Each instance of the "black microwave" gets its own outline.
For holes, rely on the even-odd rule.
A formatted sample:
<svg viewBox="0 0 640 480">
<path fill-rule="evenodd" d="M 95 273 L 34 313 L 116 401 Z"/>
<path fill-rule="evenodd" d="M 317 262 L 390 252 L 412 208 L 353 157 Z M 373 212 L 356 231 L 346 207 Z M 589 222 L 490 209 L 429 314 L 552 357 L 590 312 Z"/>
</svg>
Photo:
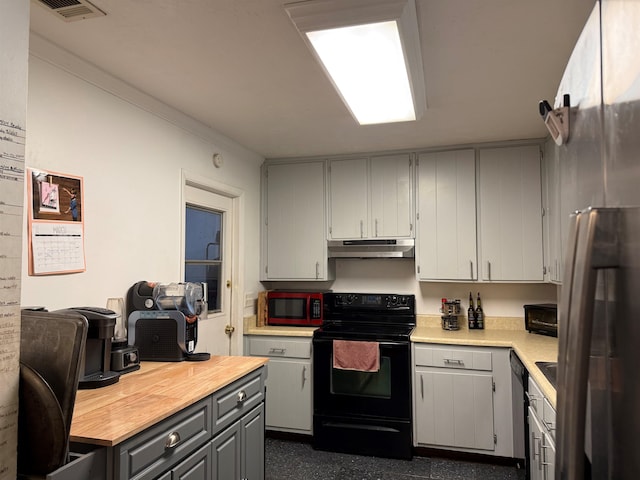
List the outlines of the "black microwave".
<svg viewBox="0 0 640 480">
<path fill-rule="evenodd" d="M 557 313 L 557 304 L 534 304 L 524 305 L 524 317 L 526 330 L 532 333 L 542 334 L 556 337 L 558 336 Z"/>
</svg>

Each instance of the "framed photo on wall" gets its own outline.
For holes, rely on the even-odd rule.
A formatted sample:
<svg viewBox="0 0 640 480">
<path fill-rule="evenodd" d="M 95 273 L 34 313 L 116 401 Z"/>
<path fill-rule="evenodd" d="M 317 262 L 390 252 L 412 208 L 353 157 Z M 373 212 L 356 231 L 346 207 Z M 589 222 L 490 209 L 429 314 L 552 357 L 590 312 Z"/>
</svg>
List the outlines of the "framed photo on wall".
<svg viewBox="0 0 640 480">
<path fill-rule="evenodd" d="M 84 210 L 83 181 L 82 177 L 37 169 L 28 169 L 27 182 L 28 201 L 29 259 L 29 275 L 45 275 L 80 272 L 85 271 L 84 236 Z"/>
</svg>

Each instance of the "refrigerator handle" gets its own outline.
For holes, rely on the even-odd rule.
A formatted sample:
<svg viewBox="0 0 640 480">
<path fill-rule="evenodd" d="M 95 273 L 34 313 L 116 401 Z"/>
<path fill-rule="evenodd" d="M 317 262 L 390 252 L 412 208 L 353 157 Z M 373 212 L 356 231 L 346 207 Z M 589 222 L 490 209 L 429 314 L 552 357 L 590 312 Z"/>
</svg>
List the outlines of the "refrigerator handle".
<svg viewBox="0 0 640 480">
<path fill-rule="evenodd" d="M 558 388 L 557 396 L 558 404 L 558 460 L 556 464 L 556 478 L 563 480 L 576 480 L 584 478 L 584 455 L 586 400 L 588 384 L 589 362 L 597 274 L 599 269 L 617 267 L 617 251 L 615 237 L 617 229 L 617 209 L 599 208 L 589 208 L 575 215 L 570 227 L 564 278 L 567 283 L 562 287 L 560 321 Z"/>
</svg>

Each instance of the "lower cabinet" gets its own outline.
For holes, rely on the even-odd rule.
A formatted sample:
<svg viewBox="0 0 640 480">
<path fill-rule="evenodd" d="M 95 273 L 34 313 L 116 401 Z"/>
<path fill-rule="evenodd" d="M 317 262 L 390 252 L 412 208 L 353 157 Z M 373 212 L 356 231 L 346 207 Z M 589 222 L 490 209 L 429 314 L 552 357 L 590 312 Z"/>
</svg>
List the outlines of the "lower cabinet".
<svg viewBox="0 0 640 480">
<path fill-rule="evenodd" d="M 211 442 L 212 451 L 211 464 L 212 477 L 205 477 L 221 480 L 230 479 L 255 480 L 264 478 L 264 405 L 261 405 L 218 435 Z M 185 477 L 172 477 L 176 479 Z"/>
<path fill-rule="evenodd" d="M 245 341 L 245 351 L 246 355 L 265 356 L 269 358 L 268 368 L 269 372 L 266 387 L 266 428 L 270 430 L 285 431 L 294 433 L 311 434 L 312 428 L 312 415 L 311 338 L 282 337 L 274 336 L 246 336 Z"/>
<path fill-rule="evenodd" d="M 555 476 L 555 420 L 556 414 L 555 410 L 544 396 L 541 390 L 533 379 L 529 378 L 528 390 L 529 404 L 528 411 L 529 437 L 529 474 L 531 480 L 554 480 Z"/>
<path fill-rule="evenodd" d="M 416 396 L 417 443 L 452 447 L 461 447 L 473 449 L 494 450 L 493 379 L 492 374 L 471 374 L 427 371 L 421 368 L 416 371 L 419 391 Z"/>
<path fill-rule="evenodd" d="M 424 344 L 414 344 L 414 443 L 419 446 L 465 451 L 500 456 L 513 457 L 513 430 L 511 394 L 511 380 L 508 349 L 466 347 Z"/>
<path fill-rule="evenodd" d="M 219 477 L 211 477 L 211 453 L 210 446 L 206 445 L 171 470 L 161 477 L 161 480 L 205 480 Z"/>
</svg>

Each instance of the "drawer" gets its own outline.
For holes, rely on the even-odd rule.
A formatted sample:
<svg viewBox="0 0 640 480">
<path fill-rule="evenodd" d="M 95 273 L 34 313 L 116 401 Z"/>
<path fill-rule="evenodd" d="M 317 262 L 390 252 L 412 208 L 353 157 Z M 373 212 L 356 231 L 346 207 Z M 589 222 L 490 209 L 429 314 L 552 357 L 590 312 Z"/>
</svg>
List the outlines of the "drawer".
<svg viewBox="0 0 640 480">
<path fill-rule="evenodd" d="M 542 404 L 542 420 L 544 425 L 549 432 L 549 434 L 555 443 L 556 437 L 556 411 L 545 397 Z"/>
<path fill-rule="evenodd" d="M 213 433 L 215 434 L 264 401 L 265 383 L 265 376 L 266 369 L 263 367 L 224 388 L 213 396 Z"/>
<path fill-rule="evenodd" d="M 542 418 L 543 414 L 543 400 L 545 399 L 541 389 L 533 379 L 529 376 L 527 396 L 529 401 L 529 404 L 534 411 L 538 418 Z"/>
<path fill-rule="evenodd" d="M 212 410 L 211 397 L 208 397 L 165 420 L 117 446 L 115 453 L 119 478 L 124 478 L 140 480 L 155 478 L 162 472 L 188 455 L 211 438 L 212 434 Z"/>
<path fill-rule="evenodd" d="M 250 355 L 259 356 L 267 356 L 293 358 L 311 358 L 311 340 L 305 339 L 287 339 L 276 337 L 250 337 L 248 341 Z"/>
<path fill-rule="evenodd" d="M 472 370 L 492 371 L 492 352 L 479 350 L 450 349 L 415 347 L 415 364 L 418 366 L 423 366 Z"/>
</svg>

